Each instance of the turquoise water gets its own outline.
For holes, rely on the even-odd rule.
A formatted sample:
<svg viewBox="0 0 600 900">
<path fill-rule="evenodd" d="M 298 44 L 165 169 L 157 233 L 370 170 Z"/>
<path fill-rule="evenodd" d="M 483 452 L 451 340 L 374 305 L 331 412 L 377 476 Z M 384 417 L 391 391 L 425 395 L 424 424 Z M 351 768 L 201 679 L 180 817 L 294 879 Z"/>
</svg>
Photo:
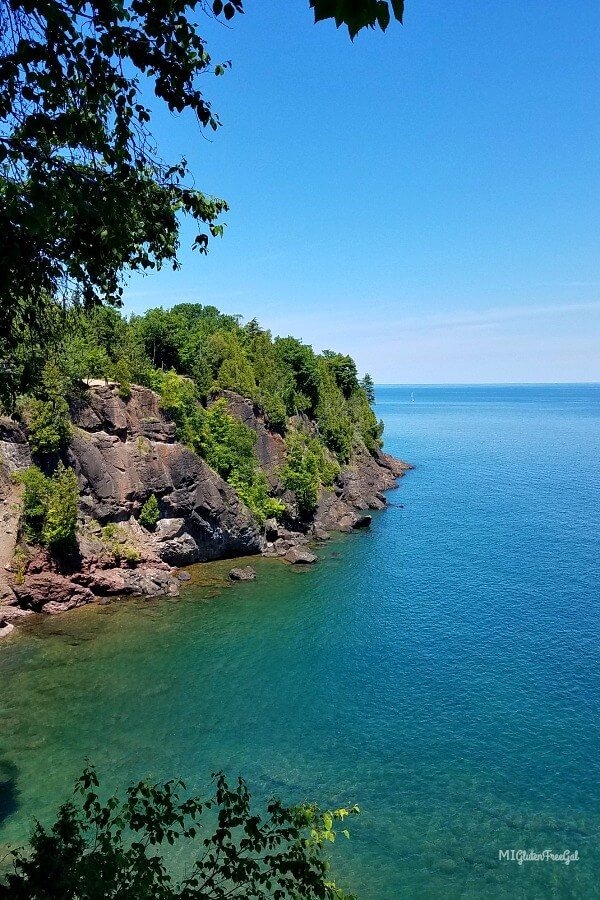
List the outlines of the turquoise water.
<svg viewBox="0 0 600 900">
<path fill-rule="evenodd" d="M 377 411 L 386 422 L 386 448 L 417 465 L 390 497 L 391 507 L 376 516 L 372 530 L 325 546 L 319 566 L 298 573 L 278 562 L 258 561 L 256 583 L 221 589 L 222 564 L 199 568 L 196 583 L 179 602 L 125 602 L 37 622 L 0 647 L 0 771 L 5 778 L 0 803 L 0 843 L 22 839 L 33 816 L 48 817 L 89 755 L 112 788 L 134 777 L 183 775 L 193 788 L 204 788 L 213 769 L 245 774 L 257 798 L 278 794 L 287 800 L 316 799 L 326 805 L 358 802 L 363 812 L 352 824 L 352 839 L 334 851 L 339 881 L 369 900 L 409 897 L 482 898 L 600 897 L 600 590 L 598 543 L 600 508 L 600 386 L 413 388 L 380 388 Z M 570 864 L 498 861 L 498 849 L 578 850 L 579 860 Z"/>
</svg>

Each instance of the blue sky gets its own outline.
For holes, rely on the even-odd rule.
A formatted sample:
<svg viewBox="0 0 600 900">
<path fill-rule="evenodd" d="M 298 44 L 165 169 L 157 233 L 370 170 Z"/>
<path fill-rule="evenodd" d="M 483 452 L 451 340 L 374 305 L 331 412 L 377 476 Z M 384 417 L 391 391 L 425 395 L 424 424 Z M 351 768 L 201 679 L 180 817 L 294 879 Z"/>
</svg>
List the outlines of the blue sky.
<svg viewBox="0 0 600 900">
<path fill-rule="evenodd" d="M 186 154 L 200 189 L 229 200 L 225 239 L 213 241 L 207 258 L 189 250 L 196 229 L 186 224 L 182 231 L 181 271 L 131 277 L 126 293 L 126 312 L 196 300 L 258 320 L 277 334 L 295 334 L 317 348 L 347 351 L 381 383 L 600 381 L 600 5 L 594 0 L 566 4 L 548 0 L 454 0 L 406 0 L 405 25 L 359 35 L 354 43 L 331 23 L 313 24 L 307 0 L 246 0 L 246 13 L 227 28 L 198 14 L 214 60 L 231 59 L 234 67 L 224 78 L 205 80 L 206 90 L 224 125 L 215 135 L 203 135 L 193 120 L 158 111 L 153 126 L 161 151 L 168 160 Z"/>
</svg>

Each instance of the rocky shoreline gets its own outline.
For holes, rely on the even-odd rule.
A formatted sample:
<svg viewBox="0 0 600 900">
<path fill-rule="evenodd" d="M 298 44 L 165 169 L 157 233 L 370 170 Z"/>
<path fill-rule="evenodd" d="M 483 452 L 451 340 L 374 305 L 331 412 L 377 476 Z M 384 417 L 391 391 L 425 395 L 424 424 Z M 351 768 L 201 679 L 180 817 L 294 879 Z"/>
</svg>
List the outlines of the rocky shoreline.
<svg viewBox="0 0 600 900">
<path fill-rule="evenodd" d="M 120 398 L 116 384 L 92 383 L 72 409 L 73 435 L 64 461 L 75 469 L 80 487 L 78 549 L 67 558 L 55 559 L 44 549 L 24 547 L 19 541 L 20 492 L 10 475 L 33 464 L 26 436 L 16 421 L 0 417 L 0 637 L 7 636 L 20 621 L 35 613 L 57 614 L 108 597 L 178 595 L 181 584 L 177 569 L 197 562 L 254 555 L 281 557 L 291 564 L 307 564 L 316 560 L 310 549 L 311 542 L 327 540 L 331 532 L 348 532 L 371 525 L 368 511 L 386 507 L 385 494 L 411 466 L 381 452 L 374 455 L 359 446 L 347 466 L 343 467 L 332 488 L 321 490 L 318 506 L 309 522 L 300 520 L 293 492 L 285 491 L 277 476 L 285 457 L 285 443 L 251 402 L 232 392 L 222 392 L 231 413 L 256 432 L 256 455 L 270 485 L 286 504 L 287 513 L 283 522 L 270 519 L 260 528 L 232 488 L 199 457 L 175 439 L 175 426 L 161 412 L 157 395 L 150 389 L 133 385 L 129 399 Z M 152 493 L 159 499 L 160 519 L 153 533 L 144 529 L 137 520 L 142 506 Z M 307 419 L 299 424 L 308 429 L 315 426 Z"/>
</svg>

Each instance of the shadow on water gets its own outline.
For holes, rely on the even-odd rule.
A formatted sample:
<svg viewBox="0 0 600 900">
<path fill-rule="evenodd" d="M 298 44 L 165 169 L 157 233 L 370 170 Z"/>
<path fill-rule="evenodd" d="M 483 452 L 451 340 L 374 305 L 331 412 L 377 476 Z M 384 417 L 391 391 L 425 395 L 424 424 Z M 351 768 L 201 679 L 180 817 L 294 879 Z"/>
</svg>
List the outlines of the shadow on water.
<svg viewBox="0 0 600 900">
<path fill-rule="evenodd" d="M 17 768 L 11 761 L 0 759 L 0 826 L 16 812 L 19 807 L 17 781 Z"/>
</svg>

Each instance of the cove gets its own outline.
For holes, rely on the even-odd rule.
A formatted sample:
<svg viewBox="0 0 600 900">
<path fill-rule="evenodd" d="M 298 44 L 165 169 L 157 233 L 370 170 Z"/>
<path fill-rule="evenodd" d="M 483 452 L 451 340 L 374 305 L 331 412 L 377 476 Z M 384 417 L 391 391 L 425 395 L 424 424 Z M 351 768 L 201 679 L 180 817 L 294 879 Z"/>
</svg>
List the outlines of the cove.
<svg viewBox="0 0 600 900">
<path fill-rule="evenodd" d="M 88 757 L 96 763 L 108 790 L 121 788 L 133 778 L 182 776 L 192 790 L 203 790 L 215 769 L 246 777 L 255 798 L 314 799 L 324 806 L 358 802 L 363 812 L 352 824 L 352 839 L 333 851 L 338 882 L 370 900 L 404 897 L 592 897 L 600 880 L 599 639 L 600 386 L 379 388 L 376 410 L 386 423 L 386 450 L 417 465 L 390 496 L 391 507 L 376 516 L 371 530 L 322 545 L 318 566 L 297 571 L 276 560 L 253 560 L 258 580 L 233 587 L 222 586 L 230 562 L 198 567 L 180 600 L 115 602 L 28 624 L 0 647 L 0 844 L 24 841 L 34 816 L 48 821 Z M 570 864 L 500 860 L 499 850 L 579 851 L 579 860 Z"/>
</svg>

